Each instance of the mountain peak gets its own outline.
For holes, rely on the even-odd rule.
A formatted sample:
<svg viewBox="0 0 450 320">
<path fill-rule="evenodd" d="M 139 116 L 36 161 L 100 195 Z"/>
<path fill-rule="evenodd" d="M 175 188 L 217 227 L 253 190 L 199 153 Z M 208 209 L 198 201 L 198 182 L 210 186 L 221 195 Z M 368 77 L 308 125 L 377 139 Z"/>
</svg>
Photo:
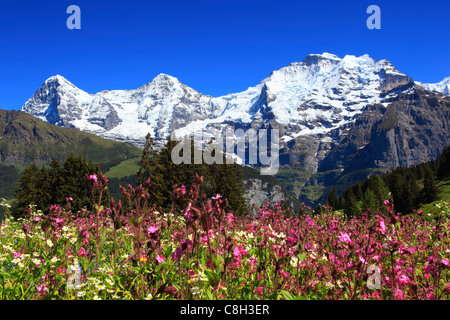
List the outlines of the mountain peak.
<svg viewBox="0 0 450 320">
<path fill-rule="evenodd" d="M 180 83 L 180 81 L 176 78 L 167 74 L 161 73 L 160 72 L 151 82 L 151 83 L 155 82 L 156 83 Z"/>
<path fill-rule="evenodd" d="M 327 59 L 334 60 L 341 60 L 341 58 L 334 54 L 326 52 L 321 53 L 323 54 L 310 54 L 310 56 L 316 56 Z"/>
<path fill-rule="evenodd" d="M 60 84 L 71 84 L 71 82 L 67 80 L 67 79 L 62 76 L 58 74 L 55 75 L 50 77 L 43 83 L 47 84 L 56 82 Z"/>
</svg>

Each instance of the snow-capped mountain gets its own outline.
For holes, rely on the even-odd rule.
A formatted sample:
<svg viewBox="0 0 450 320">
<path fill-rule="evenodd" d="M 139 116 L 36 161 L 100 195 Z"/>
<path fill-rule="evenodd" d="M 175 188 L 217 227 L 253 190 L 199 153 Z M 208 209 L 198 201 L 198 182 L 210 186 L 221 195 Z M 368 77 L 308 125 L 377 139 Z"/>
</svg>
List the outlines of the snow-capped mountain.
<svg viewBox="0 0 450 320">
<path fill-rule="evenodd" d="M 327 53 L 309 55 L 301 62 L 291 64 L 272 73 L 257 85 L 242 92 L 219 97 L 204 95 L 183 84 L 178 79 L 161 73 L 149 83 L 135 90 L 123 90 L 103 91 L 93 94 L 82 91 L 60 75 L 47 79 L 40 89 L 23 105 L 22 110 L 50 123 L 94 133 L 107 138 L 142 145 L 148 131 L 160 142 L 164 142 L 173 131 L 178 137 L 212 125 L 230 124 L 249 125 L 255 121 L 266 122 L 272 120 L 285 128 L 282 143 L 302 135 L 325 134 L 348 123 L 368 104 L 382 102 L 386 98 L 383 93 L 411 81 L 409 77 L 395 69 L 388 60 L 374 60 L 367 55 L 359 57 L 348 55 L 343 58 Z"/>
<path fill-rule="evenodd" d="M 439 92 L 445 95 L 450 95 L 450 76 L 443 79 L 443 80 L 439 82 L 434 84 L 430 83 L 425 83 L 415 82 L 425 88 L 426 90 Z"/>
<path fill-rule="evenodd" d="M 359 57 L 348 55 L 343 58 L 328 53 L 308 55 L 303 61 L 294 63 L 273 72 L 258 84 L 242 92 L 216 97 L 205 95 L 181 83 L 178 79 L 161 73 L 149 83 L 135 90 L 123 90 L 103 91 L 93 94 L 82 91 L 60 75 L 47 79 L 40 89 L 23 105 L 22 110 L 52 124 L 74 128 L 118 141 L 127 141 L 139 146 L 144 144 L 146 135 L 150 132 L 158 144 L 162 145 L 173 132 L 178 138 L 206 128 L 266 128 L 278 128 L 281 142 L 279 156 L 280 171 L 277 178 L 302 201 L 313 205 L 325 197 L 328 189 L 337 186 L 342 188 L 375 172 L 380 172 L 400 166 L 409 166 L 435 159 L 446 146 L 450 145 L 450 106 L 449 87 L 450 77 L 436 84 L 425 84 L 417 82 L 399 71 L 387 60 L 375 60 L 367 55 Z"/>
</svg>

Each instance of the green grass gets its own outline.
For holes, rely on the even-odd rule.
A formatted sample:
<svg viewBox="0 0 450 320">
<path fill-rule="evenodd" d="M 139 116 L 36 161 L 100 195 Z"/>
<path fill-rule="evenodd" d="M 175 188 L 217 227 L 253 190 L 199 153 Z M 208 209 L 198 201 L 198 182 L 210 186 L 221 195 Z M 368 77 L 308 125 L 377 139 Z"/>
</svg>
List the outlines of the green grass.
<svg viewBox="0 0 450 320">
<path fill-rule="evenodd" d="M 12 164 L 25 166 L 31 163 L 35 162 L 40 165 L 49 163 L 54 157 L 61 162 L 73 153 L 91 160 L 96 163 L 106 163 L 114 161 L 120 161 L 140 156 L 142 152 L 141 149 L 128 143 L 118 142 L 102 138 L 95 135 L 73 129 L 60 127 L 49 124 L 23 112 L 17 111 L 10 111 L 0 110 L 0 163 L 5 164 Z"/>
<path fill-rule="evenodd" d="M 138 163 L 140 160 L 140 158 L 134 158 L 126 160 L 123 161 L 119 164 L 111 168 L 104 174 L 108 178 L 119 178 L 127 176 L 134 175 L 137 171 L 138 173 L 139 167 Z"/>
<path fill-rule="evenodd" d="M 442 201 L 450 202 L 450 178 L 447 178 L 437 183 L 438 189 L 439 187 L 439 192 L 438 194 L 439 200 L 433 202 L 422 206 L 419 209 L 423 210 L 423 214 L 425 215 L 433 211 L 440 210 L 435 206 L 438 204 Z"/>
</svg>

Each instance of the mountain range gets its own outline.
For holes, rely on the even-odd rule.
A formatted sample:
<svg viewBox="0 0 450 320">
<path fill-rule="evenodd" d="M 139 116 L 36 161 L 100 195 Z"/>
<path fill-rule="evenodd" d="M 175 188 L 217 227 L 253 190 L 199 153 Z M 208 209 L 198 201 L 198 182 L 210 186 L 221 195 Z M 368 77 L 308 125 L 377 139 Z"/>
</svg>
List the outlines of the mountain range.
<svg viewBox="0 0 450 320">
<path fill-rule="evenodd" d="M 23 106 L 21 110 L 49 123 L 92 133 L 112 140 L 129 142 L 138 146 L 144 145 L 146 133 L 150 132 L 158 144 L 163 144 L 172 133 L 179 137 L 205 128 L 275 128 L 280 130 L 280 159 L 281 169 L 276 176 L 300 199 L 312 204 L 322 200 L 327 190 L 332 186 L 341 185 L 343 189 L 347 183 L 398 166 L 408 166 L 435 159 L 446 145 L 450 145 L 449 120 L 450 100 L 449 96 L 450 76 L 437 84 L 428 84 L 417 82 L 398 70 L 387 59 L 375 60 L 366 54 L 359 57 L 348 55 L 342 58 L 329 53 L 308 55 L 303 61 L 294 63 L 273 72 L 259 83 L 242 92 L 216 97 L 205 95 L 181 83 L 177 78 L 161 73 L 150 82 L 134 90 L 106 90 L 93 94 L 81 90 L 59 74 L 49 78 Z"/>
</svg>

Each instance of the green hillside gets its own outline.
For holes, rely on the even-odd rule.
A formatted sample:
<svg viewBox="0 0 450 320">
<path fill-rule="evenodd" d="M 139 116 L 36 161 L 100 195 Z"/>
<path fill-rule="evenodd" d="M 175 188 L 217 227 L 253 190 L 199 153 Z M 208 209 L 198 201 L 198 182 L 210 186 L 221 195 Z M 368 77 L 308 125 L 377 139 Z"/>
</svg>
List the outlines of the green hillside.
<svg viewBox="0 0 450 320">
<path fill-rule="evenodd" d="M 73 153 L 89 159 L 97 163 L 105 163 L 121 161 L 135 157 L 139 157 L 142 154 L 140 149 L 128 143 L 123 143 L 101 138 L 95 135 L 72 129 L 60 127 L 49 124 L 21 111 L 10 111 L 0 110 L 0 163 L 24 166 L 34 162 L 41 164 L 47 163 L 52 159 L 63 160 Z"/>
<path fill-rule="evenodd" d="M 11 199 L 17 182 L 24 167 L 32 163 L 39 165 L 47 165 L 54 158 L 62 162 L 72 153 L 97 163 L 103 172 L 107 172 L 111 167 L 120 166 L 123 161 L 137 162 L 143 151 L 131 144 L 104 139 L 95 135 L 68 128 L 64 128 L 49 124 L 21 111 L 10 111 L 0 110 L 0 198 Z"/>
</svg>

